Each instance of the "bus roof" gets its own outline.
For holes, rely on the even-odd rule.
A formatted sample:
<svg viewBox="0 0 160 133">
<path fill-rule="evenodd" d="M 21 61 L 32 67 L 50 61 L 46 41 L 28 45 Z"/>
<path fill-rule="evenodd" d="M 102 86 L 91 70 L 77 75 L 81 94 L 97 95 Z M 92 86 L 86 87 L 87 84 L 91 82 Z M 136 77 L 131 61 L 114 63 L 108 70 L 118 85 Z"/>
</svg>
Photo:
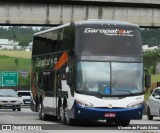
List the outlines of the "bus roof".
<svg viewBox="0 0 160 133">
<path fill-rule="evenodd" d="M 138 25 L 127 22 L 121 21 L 112 20 L 98 19 L 88 19 L 90 20 L 85 20 L 77 22 L 64 24 L 60 26 L 55 27 L 42 31 L 35 33 L 34 36 L 36 36 L 50 32 L 54 30 L 66 27 L 71 25 L 78 26 L 97 25 L 101 25 L 116 26 L 121 26 L 134 27 L 139 28 L 139 27 Z"/>
<path fill-rule="evenodd" d="M 115 26 L 122 26 L 126 25 L 124 26 L 138 27 L 138 25 L 127 22 L 121 21 L 112 20 L 98 19 L 88 19 L 90 20 L 79 21 L 81 22 L 77 22 L 74 24 L 78 26 L 79 25 L 100 25 L 98 24 L 103 25 L 107 25 L 110 26 L 108 25 Z"/>
</svg>

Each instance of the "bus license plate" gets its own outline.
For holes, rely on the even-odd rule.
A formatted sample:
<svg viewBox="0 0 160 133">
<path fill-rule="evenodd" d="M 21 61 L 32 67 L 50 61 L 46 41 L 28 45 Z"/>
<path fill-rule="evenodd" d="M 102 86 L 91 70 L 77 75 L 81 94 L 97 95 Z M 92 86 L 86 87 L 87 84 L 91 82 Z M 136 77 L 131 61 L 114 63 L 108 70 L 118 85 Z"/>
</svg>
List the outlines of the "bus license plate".
<svg viewBox="0 0 160 133">
<path fill-rule="evenodd" d="M 105 117 L 109 118 L 113 118 L 117 116 L 116 115 L 115 113 L 107 113 L 106 112 Z"/>
</svg>

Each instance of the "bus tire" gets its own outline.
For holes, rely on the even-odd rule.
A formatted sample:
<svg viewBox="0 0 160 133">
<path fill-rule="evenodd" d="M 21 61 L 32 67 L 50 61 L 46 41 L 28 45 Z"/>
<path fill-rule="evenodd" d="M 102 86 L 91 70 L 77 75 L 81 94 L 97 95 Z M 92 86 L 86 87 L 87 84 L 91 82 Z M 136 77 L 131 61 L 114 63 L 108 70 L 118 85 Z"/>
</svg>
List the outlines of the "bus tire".
<svg viewBox="0 0 160 133">
<path fill-rule="evenodd" d="M 62 122 L 61 121 L 61 117 L 60 113 L 61 101 L 59 97 L 58 102 L 58 108 L 57 113 L 58 111 L 57 117 L 58 121 Z"/>
<path fill-rule="evenodd" d="M 73 119 L 69 118 L 68 115 L 68 109 L 66 105 L 65 107 L 65 115 L 66 119 L 65 117 L 66 121 L 67 126 L 68 125 L 72 125 L 73 123 Z"/>
<path fill-rule="evenodd" d="M 60 107 L 60 121 L 62 124 L 66 124 L 65 109 L 65 108 L 62 104 Z"/>
<path fill-rule="evenodd" d="M 151 115 L 150 110 L 149 106 L 148 108 L 147 106 L 147 116 L 148 120 L 153 120 L 153 115 Z"/>
<path fill-rule="evenodd" d="M 43 101 L 39 104 L 38 109 L 39 119 L 42 120 L 47 120 L 47 116 L 48 115 L 44 114 L 43 105 Z"/>
</svg>

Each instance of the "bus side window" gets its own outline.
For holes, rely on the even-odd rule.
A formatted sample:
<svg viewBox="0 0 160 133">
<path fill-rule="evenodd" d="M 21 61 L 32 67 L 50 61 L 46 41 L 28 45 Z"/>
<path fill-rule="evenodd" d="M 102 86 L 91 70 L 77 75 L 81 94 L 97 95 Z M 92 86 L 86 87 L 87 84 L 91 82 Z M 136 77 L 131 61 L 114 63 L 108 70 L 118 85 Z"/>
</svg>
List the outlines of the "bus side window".
<svg viewBox="0 0 160 133">
<path fill-rule="evenodd" d="M 82 76 L 82 71 L 78 71 L 77 74 L 76 78 L 77 76 L 77 87 L 78 89 L 82 89 L 82 85 L 83 81 Z"/>
<path fill-rule="evenodd" d="M 72 85 L 70 87 L 71 91 L 71 95 L 74 96 L 75 83 L 75 77 L 74 79 L 75 75 L 75 67 L 72 67 L 70 70 L 72 78 Z"/>
<path fill-rule="evenodd" d="M 57 71 L 56 74 L 56 87 L 59 91 L 60 90 L 62 89 L 61 82 L 61 75 L 60 71 Z"/>
<path fill-rule="evenodd" d="M 63 69 L 62 67 L 61 74 L 61 78 L 62 80 L 66 80 L 66 72 L 65 68 Z"/>
</svg>

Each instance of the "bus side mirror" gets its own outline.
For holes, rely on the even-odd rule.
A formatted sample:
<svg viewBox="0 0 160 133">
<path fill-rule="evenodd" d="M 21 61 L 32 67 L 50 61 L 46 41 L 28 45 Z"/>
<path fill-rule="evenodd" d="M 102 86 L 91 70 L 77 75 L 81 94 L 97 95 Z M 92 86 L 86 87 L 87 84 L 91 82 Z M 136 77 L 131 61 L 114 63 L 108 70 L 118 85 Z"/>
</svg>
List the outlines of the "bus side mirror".
<svg viewBox="0 0 160 133">
<path fill-rule="evenodd" d="M 66 75 L 67 85 L 72 85 L 72 76 L 70 72 L 67 72 Z"/>
<path fill-rule="evenodd" d="M 151 82 L 151 75 L 147 74 L 145 74 L 145 86 L 147 89 L 150 88 Z"/>
</svg>

